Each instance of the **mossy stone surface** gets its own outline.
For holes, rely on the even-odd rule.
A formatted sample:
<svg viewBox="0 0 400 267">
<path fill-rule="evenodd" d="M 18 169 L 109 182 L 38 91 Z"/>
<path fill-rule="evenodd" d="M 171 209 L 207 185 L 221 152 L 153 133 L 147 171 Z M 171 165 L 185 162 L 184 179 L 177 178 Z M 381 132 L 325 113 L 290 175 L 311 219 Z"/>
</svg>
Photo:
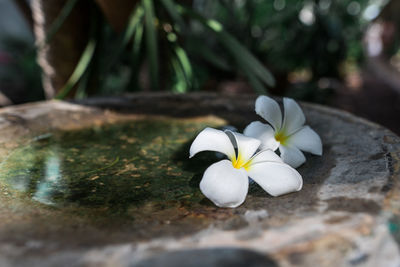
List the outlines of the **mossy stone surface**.
<svg viewBox="0 0 400 267">
<path fill-rule="evenodd" d="M 194 164 L 201 165 L 202 161 L 198 159 L 191 164 L 188 158 L 188 145 L 193 139 L 197 133 L 207 126 L 221 126 L 212 121 L 205 120 L 194 122 L 169 119 L 155 120 L 141 120 L 90 128 L 82 130 L 57 132 L 32 138 L 31 142 L 14 149 L 0 167 L 1 182 L 5 183 L 15 190 L 26 194 L 35 201 L 59 208 L 69 205 L 107 209 L 111 212 L 122 212 L 127 210 L 131 207 L 139 207 L 143 205 L 166 205 L 170 202 L 185 202 L 195 204 L 203 199 L 197 187 L 189 184 L 196 172 Z M 193 170 L 188 169 L 189 164 Z"/>
<path fill-rule="evenodd" d="M 38 135 L 26 136 L 26 140 L 11 150 L 0 165 L 0 182 L 5 196 L 10 197 L 11 205 L 17 207 L 24 217 L 32 212 L 38 215 L 29 218 L 32 228 L 24 229 L 26 237 L 36 238 L 47 232 L 46 227 L 51 224 L 50 229 L 56 224 L 54 231 L 60 231 L 60 236 L 69 235 L 75 224 L 84 224 L 82 230 L 111 232 L 115 238 L 98 235 L 88 236 L 89 242 L 114 242 L 126 239 L 133 240 L 149 239 L 158 233 L 161 225 L 172 225 L 167 235 L 181 235 L 194 228 L 203 227 L 219 217 L 211 214 L 218 210 L 201 194 L 198 185 L 202 172 L 214 161 L 218 160 L 215 153 L 207 152 L 189 161 L 189 146 L 197 134 L 206 127 L 223 127 L 226 121 L 212 117 L 191 119 L 155 118 L 137 119 L 86 127 L 78 130 L 57 130 Z M 81 240 L 75 240 L 65 244 L 74 246 L 81 244 Z M 210 209 L 210 214 L 203 216 L 206 209 Z M 6 233 L 3 237 L 10 238 Z"/>
<path fill-rule="evenodd" d="M 254 96 L 221 96 L 210 94 L 178 95 L 138 95 L 117 99 L 90 99 L 78 105 L 52 101 L 0 109 L 0 266 L 7 266 L 134 266 L 166 261 L 177 262 L 191 254 L 209 258 L 210 262 L 217 262 L 220 251 L 244 259 L 254 251 L 268 257 L 253 257 L 280 266 L 336 266 L 371 265 L 387 266 L 400 260 L 398 235 L 400 207 L 400 139 L 388 130 L 347 113 L 320 106 L 301 103 L 309 125 L 320 135 L 324 145 L 323 157 L 306 154 L 307 162 L 298 169 L 305 182 L 301 191 L 274 198 L 270 196 L 255 184 L 251 185 L 246 201 L 237 209 L 218 208 L 202 196 L 198 186 L 205 169 L 219 159 L 213 152 L 204 152 L 188 160 L 189 146 L 199 131 L 206 127 L 236 126 L 241 131 L 250 121 L 261 120 L 254 112 Z"/>
</svg>

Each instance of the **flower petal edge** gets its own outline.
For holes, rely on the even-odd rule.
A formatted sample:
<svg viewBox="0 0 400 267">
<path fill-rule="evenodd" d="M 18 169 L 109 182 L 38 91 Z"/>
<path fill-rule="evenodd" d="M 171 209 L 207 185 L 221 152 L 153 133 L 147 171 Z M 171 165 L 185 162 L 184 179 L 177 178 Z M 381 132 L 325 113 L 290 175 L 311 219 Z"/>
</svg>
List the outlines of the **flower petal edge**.
<svg viewBox="0 0 400 267">
<path fill-rule="evenodd" d="M 280 108 L 277 102 L 273 99 L 269 97 L 262 95 L 257 98 L 255 104 L 255 109 L 256 113 L 268 122 L 274 129 L 276 131 L 280 130 L 280 129 L 282 125 L 282 113 Z"/>
<path fill-rule="evenodd" d="M 278 196 L 289 193 L 301 190 L 303 184 L 303 180 L 300 174 L 293 168 L 288 165 L 283 163 L 273 162 L 261 162 L 252 165 L 247 172 L 249 176 L 268 193 L 273 196 Z"/>
<path fill-rule="evenodd" d="M 228 136 L 223 131 L 207 127 L 198 134 L 191 145 L 189 152 L 189 158 L 191 158 L 198 153 L 204 151 L 214 151 L 219 152 L 225 154 L 228 158 L 233 159 L 235 158 L 235 151 L 232 143 Z"/>
</svg>

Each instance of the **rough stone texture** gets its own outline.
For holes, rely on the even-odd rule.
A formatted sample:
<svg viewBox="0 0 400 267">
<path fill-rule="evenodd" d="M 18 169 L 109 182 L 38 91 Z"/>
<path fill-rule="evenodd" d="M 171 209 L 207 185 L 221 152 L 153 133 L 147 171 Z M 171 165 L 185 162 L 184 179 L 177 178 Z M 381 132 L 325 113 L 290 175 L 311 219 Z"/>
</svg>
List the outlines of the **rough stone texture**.
<svg viewBox="0 0 400 267">
<path fill-rule="evenodd" d="M 324 145 L 324 155 L 320 157 L 307 155 L 307 161 L 299 170 L 304 180 L 304 187 L 300 192 L 274 198 L 256 187 L 251 189 L 245 203 L 237 209 L 218 209 L 205 202 L 200 204 L 195 213 L 181 203 L 186 213 L 176 219 L 170 211 L 161 215 L 152 213 L 152 209 L 144 209 L 142 214 L 149 222 L 144 228 L 141 236 L 123 225 L 107 229 L 92 225 L 83 219 L 65 216 L 65 211 L 31 204 L 32 199 L 11 195 L 6 185 L 0 184 L 0 266 L 175 266 L 179 263 L 195 266 L 235 266 L 232 262 L 239 263 L 247 262 L 249 266 L 398 266 L 400 259 L 398 248 L 400 213 L 400 140 L 396 135 L 377 125 L 343 112 L 315 105 L 302 104 L 309 125 L 320 134 Z M 86 100 L 79 105 L 53 101 L 7 108 L 0 110 L 0 160 L 4 161 L 8 153 L 34 136 L 58 130 L 72 130 L 124 121 L 168 117 L 203 120 L 210 115 L 242 130 L 250 121 L 259 120 L 254 111 L 255 96 L 232 97 L 209 94 L 179 95 L 156 94 L 152 95 L 135 95 L 122 98 Z M 181 234 L 173 229 L 182 229 Z"/>
</svg>

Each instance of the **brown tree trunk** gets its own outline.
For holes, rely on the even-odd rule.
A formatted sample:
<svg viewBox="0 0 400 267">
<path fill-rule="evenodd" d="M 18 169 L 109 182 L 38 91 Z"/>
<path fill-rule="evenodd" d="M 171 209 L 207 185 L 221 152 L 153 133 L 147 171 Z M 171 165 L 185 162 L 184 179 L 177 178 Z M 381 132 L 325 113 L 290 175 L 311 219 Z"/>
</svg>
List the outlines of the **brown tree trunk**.
<svg viewBox="0 0 400 267">
<path fill-rule="evenodd" d="M 65 4 L 68 0 L 32 0 L 31 5 L 34 24 L 34 32 L 38 49 L 38 62 L 42 69 L 43 75 L 43 85 L 45 92 L 46 98 L 53 98 L 57 93 L 65 84 L 73 72 L 86 45 L 88 40 L 90 13 L 90 1 L 78 1 L 72 11 L 59 29 L 50 41 L 46 45 L 46 36 L 58 15 Z"/>
<path fill-rule="evenodd" d="M 393 22 L 398 25 L 400 25 L 400 18 L 398 14 L 399 14 L 400 8 L 400 1 L 396 0 L 392 0 L 384 7 L 379 16 L 379 18 L 384 20 Z"/>
<path fill-rule="evenodd" d="M 120 32 L 124 30 L 127 24 L 130 15 L 133 9 L 140 0 L 96 0 L 96 2 L 99 6 L 107 20 L 111 25 L 116 32 Z"/>
</svg>

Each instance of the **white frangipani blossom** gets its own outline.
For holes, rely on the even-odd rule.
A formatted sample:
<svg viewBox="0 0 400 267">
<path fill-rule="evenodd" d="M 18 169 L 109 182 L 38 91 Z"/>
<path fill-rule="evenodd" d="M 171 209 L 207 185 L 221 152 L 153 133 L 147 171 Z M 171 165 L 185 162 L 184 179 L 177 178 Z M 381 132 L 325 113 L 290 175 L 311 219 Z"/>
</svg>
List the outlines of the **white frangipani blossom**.
<svg viewBox="0 0 400 267">
<path fill-rule="evenodd" d="M 244 135 L 261 140 L 261 149 L 271 149 L 274 151 L 279 148 L 280 155 L 284 162 L 288 164 L 294 168 L 298 167 L 306 161 L 305 157 L 301 150 L 307 152 L 317 155 L 322 155 L 322 143 L 320 138 L 316 132 L 312 130 L 309 126 L 305 126 L 305 117 L 300 107 L 293 99 L 287 98 L 283 98 L 284 112 L 283 119 L 281 110 L 277 102 L 271 98 L 266 96 L 259 96 L 256 101 L 255 106 L 256 113 L 266 120 L 270 124 L 266 124 L 256 121 L 251 123 L 244 129 Z"/>
<path fill-rule="evenodd" d="M 225 154 L 229 160 L 225 159 L 213 164 L 207 168 L 200 183 L 200 189 L 202 193 L 219 207 L 228 207 L 233 208 L 242 204 L 246 197 L 249 185 L 248 178 L 249 176 L 266 191 L 272 196 L 276 196 L 300 190 L 303 183 L 301 175 L 295 169 L 284 163 L 279 156 L 269 149 L 260 151 L 256 153 L 261 143 L 259 140 L 229 131 L 223 131 L 210 128 L 205 128 L 194 140 L 190 148 L 190 158 L 199 152 L 204 151 L 215 151 Z"/>
</svg>

